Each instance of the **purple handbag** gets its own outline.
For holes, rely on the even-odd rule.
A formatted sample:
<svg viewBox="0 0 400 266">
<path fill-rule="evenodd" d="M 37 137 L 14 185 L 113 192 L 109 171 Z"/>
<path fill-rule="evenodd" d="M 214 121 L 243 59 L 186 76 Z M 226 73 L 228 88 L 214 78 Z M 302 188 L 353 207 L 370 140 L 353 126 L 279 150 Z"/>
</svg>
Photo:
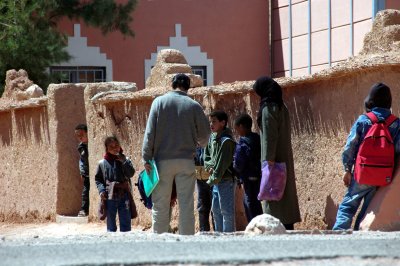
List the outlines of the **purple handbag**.
<svg viewBox="0 0 400 266">
<path fill-rule="evenodd" d="M 262 162 L 262 177 L 260 187 L 260 191 L 258 195 L 258 200 L 277 201 L 281 200 L 285 189 L 287 176 L 286 163 L 279 163 L 275 162 L 273 166 L 268 165 L 267 161 Z"/>
</svg>

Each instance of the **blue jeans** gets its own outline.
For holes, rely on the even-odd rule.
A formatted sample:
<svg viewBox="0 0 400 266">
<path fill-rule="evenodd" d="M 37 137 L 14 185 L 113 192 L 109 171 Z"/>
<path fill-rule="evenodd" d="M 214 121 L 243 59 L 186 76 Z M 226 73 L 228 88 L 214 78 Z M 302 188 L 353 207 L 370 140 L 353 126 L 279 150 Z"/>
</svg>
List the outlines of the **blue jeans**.
<svg viewBox="0 0 400 266">
<path fill-rule="evenodd" d="M 357 183 L 352 176 L 351 182 L 341 204 L 340 205 L 338 210 L 335 224 L 332 229 L 335 230 L 345 230 L 350 229 L 353 218 L 357 211 L 363 198 L 364 200 L 363 205 L 355 221 L 354 230 L 358 230 L 362 219 L 364 218 L 366 210 L 375 193 L 377 188 L 376 186 L 364 185 Z"/>
<path fill-rule="evenodd" d="M 235 232 L 235 189 L 236 183 L 231 179 L 223 179 L 217 184 L 213 186 L 212 196 L 213 194 L 212 203 L 212 209 L 215 227 L 215 231 L 220 232 Z"/>
<path fill-rule="evenodd" d="M 123 232 L 131 231 L 131 218 L 129 200 L 128 195 L 126 192 L 125 195 L 118 199 L 109 200 L 108 198 L 107 203 L 107 231 L 110 232 L 117 232 L 116 218 L 117 212 L 118 212 L 120 224 L 120 231 Z"/>
</svg>

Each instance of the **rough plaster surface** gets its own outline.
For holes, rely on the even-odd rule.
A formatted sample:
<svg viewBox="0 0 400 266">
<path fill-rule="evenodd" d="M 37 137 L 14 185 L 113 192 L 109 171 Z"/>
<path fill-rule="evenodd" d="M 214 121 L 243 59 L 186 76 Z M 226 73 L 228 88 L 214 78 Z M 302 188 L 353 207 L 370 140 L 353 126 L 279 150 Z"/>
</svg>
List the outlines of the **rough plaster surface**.
<svg viewBox="0 0 400 266">
<path fill-rule="evenodd" d="M 86 123 L 86 114 L 83 95 L 85 84 L 51 84 L 48 89 L 48 103 L 50 124 L 50 128 L 55 149 L 55 156 L 51 159 L 51 163 L 56 165 L 55 182 L 57 187 L 56 202 L 56 213 L 62 215 L 77 215 L 81 206 L 81 199 L 82 185 L 78 165 L 79 155 L 77 151 L 78 142 L 75 138 L 74 131 L 76 125 L 82 123 Z"/>
<path fill-rule="evenodd" d="M 51 162 L 55 153 L 50 138 L 50 132 L 48 116 L 48 110 L 46 104 L 40 105 L 21 105 L 23 107 L 15 105 L 11 108 L 0 110 L 0 137 L 1 135 L 0 147 L 1 151 L 0 156 L 1 167 L 0 168 L 0 185 L 2 192 L 0 195 L 0 221 L 26 222 L 40 220 L 53 220 L 55 212 L 55 203 L 56 189 L 54 180 L 56 167 Z"/>
<path fill-rule="evenodd" d="M 198 87 L 202 86 L 203 82 L 202 78 L 198 75 L 193 75 L 191 67 L 187 63 L 186 59 L 180 51 L 173 49 L 163 49 L 158 53 L 155 66 L 151 69 L 151 74 L 146 82 L 146 88 L 159 87 L 169 87 L 171 83 L 172 79 L 176 73 L 184 73 L 188 75 L 191 81 L 191 87 Z"/>
<path fill-rule="evenodd" d="M 17 100 L 26 100 L 30 98 L 39 97 L 43 96 L 43 92 L 40 87 L 31 88 L 32 85 L 34 85 L 32 81 L 28 79 L 28 74 L 25 70 L 21 69 L 17 71 L 15 69 L 11 69 L 6 72 L 6 76 L 4 92 L 2 96 L 3 98 L 7 98 Z"/>
<path fill-rule="evenodd" d="M 392 183 L 390 185 L 382 187 L 378 189 L 367 210 L 366 215 L 364 219 L 360 225 L 360 230 L 366 231 L 370 230 L 391 231 L 400 231 L 400 207 L 398 203 L 400 202 L 400 169 L 399 165 L 395 172 L 395 176 Z"/>
<path fill-rule="evenodd" d="M 334 224 L 337 208 L 346 190 L 341 180 L 342 173 L 341 154 L 351 124 L 362 111 L 362 103 L 371 85 L 377 81 L 382 81 L 394 88 L 399 87 L 398 75 L 400 71 L 399 59 L 395 56 L 385 58 L 379 57 L 378 62 L 368 61 L 363 65 L 360 59 L 340 65 L 333 69 L 313 76 L 295 79 L 284 78 L 276 80 L 283 86 L 286 102 L 291 113 L 294 157 L 300 206 L 303 221 L 295 226 L 298 230 L 311 228 L 328 229 Z M 103 152 L 102 139 L 109 134 L 117 134 L 126 152 L 132 156 L 134 164 L 139 173 L 143 168 L 141 161 L 141 146 L 151 100 L 169 90 L 165 88 L 152 88 L 132 93 L 110 94 L 91 103 L 86 100 L 87 120 L 92 130 L 89 136 L 94 146 L 89 145 L 91 154 L 97 154 L 90 160 L 97 163 Z M 251 90 L 253 80 L 208 87 L 192 88 L 188 94 L 199 102 L 207 112 L 216 109 L 224 109 L 230 116 L 230 127 L 234 117 L 243 112 L 248 112 L 255 120 L 259 99 Z M 139 212 L 146 213 L 134 222 L 150 226 L 150 213 L 139 204 Z M 393 90 L 393 103 L 400 100 L 399 93 Z M 397 115 L 399 111 L 397 106 L 392 109 Z M 94 201 L 98 199 L 97 194 L 92 196 Z M 91 215 L 95 214 L 95 209 L 91 209 Z M 86 99 L 92 98 L 87 95 L 85 91 Z"/>
<path fill-rule="evenodd" d="M 387 9 L 387 10 L 380 11 L 374 19 L 373 27 L 371 32 L 367 33 L 364 38 L 364 45 L 361 54 L 378 54 L 393 51 L 400 50 L 400 10 Z"/>
</svg>

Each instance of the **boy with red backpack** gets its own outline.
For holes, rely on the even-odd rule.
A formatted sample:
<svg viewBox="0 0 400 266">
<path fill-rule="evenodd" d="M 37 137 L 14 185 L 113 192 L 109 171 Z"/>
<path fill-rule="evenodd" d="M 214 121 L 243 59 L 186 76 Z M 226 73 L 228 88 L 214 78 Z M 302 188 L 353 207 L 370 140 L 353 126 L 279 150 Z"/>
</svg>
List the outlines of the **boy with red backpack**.
<svg viewBox="0 0 400 266">
<path fill-rule="evenodd" d="M 361 115 L 353 125 L 347 140 L 342 157 L 345 172 L 343 176 L 343 181 L 348 190 L 339 207 L 335 224 L 332 230 L 346 230 L 350 228 L 353 218 L 357 211 L 362 200 L 364 200 L 362 208 L 355 221 L 354 230 L 358 230 L 361 221 L 364 217 L 366 210 L 378 187 L 384 185 L 388 185 L 392 182 L 395 158 L 400 152 L 400 143 L 399 139 L 400 121 L 398 118 L 391 114 L 391 106 L 392 100 L 390 88 L 382 83 L 376 83 L 372 87 L 365 101 L 366 114 Z"/>
</svg>

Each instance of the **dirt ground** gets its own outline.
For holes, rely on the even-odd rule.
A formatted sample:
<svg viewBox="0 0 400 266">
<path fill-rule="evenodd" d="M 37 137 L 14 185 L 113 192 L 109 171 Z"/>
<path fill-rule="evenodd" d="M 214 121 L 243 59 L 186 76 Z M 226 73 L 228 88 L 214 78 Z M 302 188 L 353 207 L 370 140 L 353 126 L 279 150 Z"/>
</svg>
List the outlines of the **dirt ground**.
<svg viewBox="0 0 400 266">
<path fill-rule="evenodd" d="M 0 223 L 0 239 L 19 239 L 41 237 L 51 237 L 58 238 L 67 236 L 88 235 L 101 235 L 106 233 L 106 223 L 89 223 L 85 224 L 67 223 L 38 223 L 32 224 Z M 133 227 L 132 230 L 135 231 L 143 231 L 146 230 L 142 227 Z"/>
</svg>

